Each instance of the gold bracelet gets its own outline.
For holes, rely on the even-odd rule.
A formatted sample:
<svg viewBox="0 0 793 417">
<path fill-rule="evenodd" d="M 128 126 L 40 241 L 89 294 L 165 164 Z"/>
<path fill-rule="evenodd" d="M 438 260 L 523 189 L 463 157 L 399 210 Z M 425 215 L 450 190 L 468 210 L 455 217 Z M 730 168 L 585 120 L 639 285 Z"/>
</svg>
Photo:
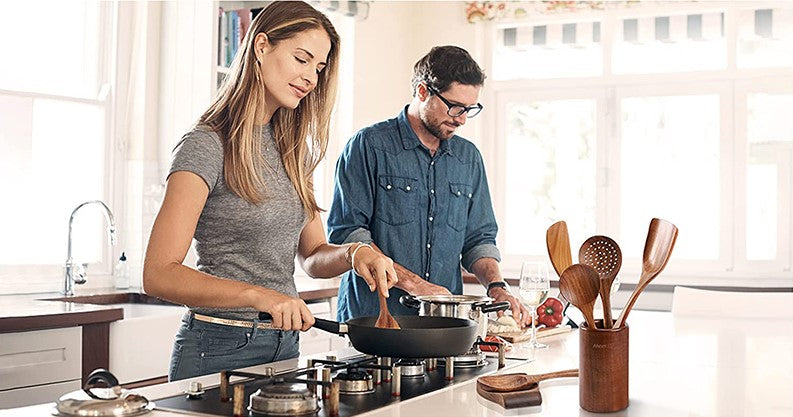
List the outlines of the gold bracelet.
<svg viewBox="0 0 793 417">
<path fill-rule="evenodd" d="M 363 247 L 368 247 L 368 248 L 373 250 L 372 246 L 366 243 L 361 243 L 352 251 L 351 260 L 351 267 L 353 271 L 357 273 L 355 270 L 355 263 L 354 265 L 355 256 L 359 249 Z"/>
</svg>

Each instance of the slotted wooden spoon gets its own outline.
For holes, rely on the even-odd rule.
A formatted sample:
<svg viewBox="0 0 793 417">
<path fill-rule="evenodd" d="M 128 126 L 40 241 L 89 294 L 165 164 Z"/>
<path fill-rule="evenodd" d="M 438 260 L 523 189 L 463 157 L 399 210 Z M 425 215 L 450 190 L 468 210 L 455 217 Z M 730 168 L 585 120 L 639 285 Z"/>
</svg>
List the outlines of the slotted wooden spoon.
<svg viewBox="0 0 793 417">
<path fill-rule="evenodd" d="M 668 262 L 678 234 L 678 228 L 669 222 L 658 218 L 653 218 L 650 224 L 644 250 L 643 257 L 642 272 L 638 283 L 630 297 L 625 307 L 618 318 L 613 327 L 615 329 L 623 326 L 630 312 L 638 297 L 647 286 L 665 267 Z"/>
<path fill-rule="evenodd" d="M 558 221 L 550 226 L 547 230 L 546 235 L 546 242 L 549 255 L 552 264 L 558 276 L 561 276 L 565 269 L 572 265 L 572 257 L 567 226 L 565 221 Z"/>
<path fill-rule="evenodd" d="M 603 307 L 604 323 L 604 328 L 611 328 L 613 324 L 610 301 L 612 284 L 620 269 L 622 260 L 621 250 L 615 241 L 605 236 L 597 235 L 591 237 L 584 242 L 579 251 L 579 263 L 592 267 L 597 272 L 601 282 L 600 287 L 600 295 Z"/>
<path fill-rule="evenodd" d="M 600 288 L 600 280 L 597 272 L 592 268 L 586 265 L 580 264 L 574 264 L 569 267 L 563 272 L 559 282 L 560 291 L 564 298 L 580 310 L 583 314 L 589 327 L 592 329 L 597 329 L 594 317 L 593 310 L 594 304 L 599 294 Z"/>
<path fill-rule="evenodd" d="M 488 391 L 495 392 L 508 392 L 531 389 L 542 381 L 555 378 L 572 377 L 579 377 L 578 369 L 571 369 L 567 370 L 534 375 L 530 375 L 523 373 L 517 373 L 496 375 L 484 376 L 478 378 L 478 383 L 484 386 Z"/>
<path fill-rule="evenodd" d="M 379 290 L 378 291 L 380 309 L 377 321 L 375 323 L 375 328 L 400 329 L 399 325 L 395 318 L 389 312 L 385 296 L 381 294 Z"/>
</svg>

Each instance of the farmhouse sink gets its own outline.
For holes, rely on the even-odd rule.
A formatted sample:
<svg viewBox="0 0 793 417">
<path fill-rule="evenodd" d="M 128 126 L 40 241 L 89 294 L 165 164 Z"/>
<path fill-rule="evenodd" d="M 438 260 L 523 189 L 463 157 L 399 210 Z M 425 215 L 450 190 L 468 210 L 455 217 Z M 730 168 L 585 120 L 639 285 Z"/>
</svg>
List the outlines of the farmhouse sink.
<svg viewBox="0 0 793 417">
<path fill-rule="evenodd" d="M 174 337 L 179 327 L 181 319 L 186 310 L 184 306 L 174 304 L 142 293 L 131 292 L 127 293 L 98 294 L 53 298 L 46 300 L 86 304 L 102 305 L 113 308 L 122 308 L 124 318 L 110 323 L 108 339 L 109 343 L 109 370 L 124 384 L 161 378 L 167 375 Z"/>
</svg>

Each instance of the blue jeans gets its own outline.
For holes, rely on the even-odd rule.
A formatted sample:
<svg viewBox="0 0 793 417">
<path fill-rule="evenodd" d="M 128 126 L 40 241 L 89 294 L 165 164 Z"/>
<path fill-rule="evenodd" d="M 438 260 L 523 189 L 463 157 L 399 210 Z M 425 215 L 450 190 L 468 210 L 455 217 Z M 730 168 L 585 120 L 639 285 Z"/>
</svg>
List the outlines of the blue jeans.
<svg viewBox="0 0 793 417">
<path fill-rule="evenodd" d="M 222 325 L 195 320 L 192 313 L 188 311 L 183 318 L 174 343 L 169 370 L 169 381 L 177 380 L 267 363 L 299 357 L 299 335 L 297 331 L 286 331 L 266 329 L 258 329 L 255 324 L 248 328 Z"/>
</svg>

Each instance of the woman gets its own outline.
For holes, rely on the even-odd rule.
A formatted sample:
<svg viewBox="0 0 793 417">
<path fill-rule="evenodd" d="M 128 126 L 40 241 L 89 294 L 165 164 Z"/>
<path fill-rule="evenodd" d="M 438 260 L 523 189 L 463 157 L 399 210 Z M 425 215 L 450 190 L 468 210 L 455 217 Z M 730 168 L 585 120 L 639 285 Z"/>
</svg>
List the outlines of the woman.
<svg viewBox="0 0 793 417">
<path fill-rule="evenodd" d="M 177 332 L 168 379 L 174 380 L 298 356 L 298 330 L 307 331 L 315 321 L 303 301 L 298 298 L 293 276 L 295 255 L 308 275 L 317 278 L 332 278 L 352 268 L 359 273 L 372 289 L 387 295 L 387 289 L 397 281 L 392 261 L 365 245 L 328 245 L 312 188 L 312 173 L 324 155 L 335 94 L 340 40 L 328 18 L 303 2 L 273 2 L 254 19 L 219 96 L 176 147 L 162 206 L 154 223 L 144 263 L 143 280 L 146 293 L 191 307 Z M 193 238 L 198 259 L 197 270 L 181 265 Z M 259 311 L 271 313 L 273 323 L 259 323 Z"/>
</svg>

